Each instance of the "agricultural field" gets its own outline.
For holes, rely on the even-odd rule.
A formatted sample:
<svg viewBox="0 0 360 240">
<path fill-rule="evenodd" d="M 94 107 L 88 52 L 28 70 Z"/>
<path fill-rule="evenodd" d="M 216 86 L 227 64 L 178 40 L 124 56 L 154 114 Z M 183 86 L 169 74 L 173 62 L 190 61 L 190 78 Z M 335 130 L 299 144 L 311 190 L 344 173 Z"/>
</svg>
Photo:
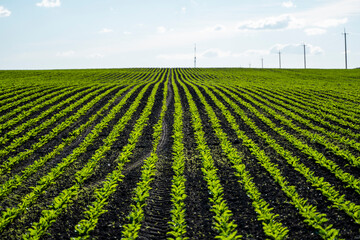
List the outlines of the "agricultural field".
<svg viewBox="0 0 360 240">
<path fill-rule="evenodd" d="M 360 239 L 360 70 L 228 69 L 183 68 L 169 69 L 144 69 L 61 70 L 35 71 L 0 71 L 0 239 Z"/>
</svg>

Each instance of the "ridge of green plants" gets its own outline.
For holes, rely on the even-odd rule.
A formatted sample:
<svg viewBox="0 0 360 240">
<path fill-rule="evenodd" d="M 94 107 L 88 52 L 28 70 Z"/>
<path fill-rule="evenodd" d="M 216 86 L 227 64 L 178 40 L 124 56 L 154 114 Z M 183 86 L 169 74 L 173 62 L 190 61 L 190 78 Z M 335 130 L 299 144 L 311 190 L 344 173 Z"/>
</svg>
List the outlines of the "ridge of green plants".
<svg viewBox="0 0 360 240">
<path fill-rule="evenodd" d="M 251 119 L 246 116 L 245 112 L 225 95 L 217 90 L 213 88 L 212 89 L 216 92 L 226 101 L 243 120 L 248 126 L 252 128 L 257 135 L 262 138 L 281 156 L 297 171 L 304 176 L 309 183 L 323 194 L 333 204 L 332 206 L 344 211 L 351 217 L 353 218 L 356 223 L 360 224 L 360 206 L 352 202 L 345 199 L 345 195 L 341 195 L 332 185 L 324 180 L 324 178 L 317 177 L 316 174 L 303 164 L 302 164 L 298 158 L 293 156 L 292 153 L 285 149 L 277 143 L 275 139 L 271 138 L 267 133 L 259 129 L 256 125 Z M 260 114 L 255 114 L 264 122 L 268 122 L 265 118 L 260 116 Z M 213 97 L 215 102 L 217 99 L 211 92 L 207 92 Z M 255 111 L 251 106 L 247 106 L 250 110 Z M 278 128 L 290 137 L 292 137 L 284 131 L 282 129 Z M 273 123 L 272 129 L 276 129 L 276 127 Z"/>
<path fill-rule="evenodd" d="M 128 223 L 123 226 L 122 235 L 122 239 L 137 239 L 141 225 L 144 219 L 144 209 L 147 204 L 147 200 L 150 195 L 151 184 L 157 171 L 156 166 L 159 157 L 157 153 L 158 146 L 160 141 L 163 130 L 163 123 L 165 114 L 167 110 L 167 106 L 166 102 L 168 94 L 168 79 L 166 80 L 163 95 L 162 107 L 158 122 L 154 125 L 153 140 L 153 148 L 150 157 L 146 158 L 141 169 L 141 181 L 137 182 L 137 186 L 134 190 L 134 195 L 132 198 L 131 210 L 127 217 L 127 221 Z M 150 107 L 148 111 L 150 112 L 146 115 L 149 115 L 151 110 Z M 154 97 L 149 101 L 154 101 Z M 133 140 L 130 138 L 129 143 Z M 148 105 L 152 107 L 152 103 Z"/>
<path fill-rule="evenodd" d="M 106 87 L 95 90 L 93 89 L 88 89 L 83 92 L 78 93 L 56 105 L 53 106 L 35 118 L 33 118 L 22 124 L 16 128 L 6 133 L 4 136 L 0 137 L 0 143 L 3 145 L 9 141 L 13 140 L 9 145 L 0 150 L 0 158 L 8 154 L 32 137 L 36 136 L 40 132 L 56 122 L 56 121 L 65 116 L 79 106 L 92 97 L 96 96 L 100 91 L 106 90 Z M 28 131 L 22 136 L 16 138 L 14 137 L 24 131 L 29 127 L 37 124 L 40 120 L 49 115 L 60 108 L 60 107 L 65 106 L 74 100 L 75 102 L 64 109 L 34 128 Z M 80 97 L 82 98 L 76 102 L 75 100 Z M 84 96 L 82 95 L 88 93 L 88 94 Z M 94 92 L 89 92 L 92 90 Z"/>
<path fill-rule="evenodd" d="M 237 230 L 236 231 L 237 226 L 234 222 L 234 220 L 231 220 L 233 214 L 229 209 L 226 202 L 223 197 L 223 189 L 220 182 L 219 178 L 217 174 L 217 169 L 214 164 L 209 147 L 207 146 L 207 142 L 205 138 L 205 134 L 202 127 L 202 121 L 196 105 L 189 91 L 183 82 L 178 82 L 184 89 L 189 106 L 191 114 L 191 120 L 197 145 L 197 150 L 199 151 L 202 162 L 203 165 L 201 169 L 204 175 L 204 179 L 207 183 L 208 189 L 210 194 L 209 199 L 211 206 L 211 210 L 214 214 L 213 219 L 213 227 L 216 231 L 218 235 L 215 237 L 218 239 L 241 239 L 242 235 L 238 235 Z"/>
<path fill-rule="evenodd" d="M 172 78 L 172 83 L 174 95 L 174 118 L 173 133 L 172 137 L 174 141 L 172 149 L 173 151 L 173 163 L 172 168 L 174 172 L 174 176 L 172 180 L 171 195 L 172 209 L 170 210 L 171 214 L 171 219 L 168 223 L 170 227 L 171 231 L 168 231 L 167 234 L 169 240 L 185 240 L 190 239 L 186 235 L 186 231 L 187 225 L 185 217 L 186 212 L 185 204 L 185 200 L 187 196 L 185 186 L 186 179 L 184 175 L 185 163 L 185 149 L 183 141 L 184 137 L 183 130 L 183 111 L 180 98 L 179 91 L 174 78 Z"/>
<path fill-rule="evenodd" d="M 100 123 L 95 126 L 91 132 L 85 138 L 77 148 L 73 150 L 73 152 L 62 160 L 56 167 L 52 168 L 50 172 L 39 180 L 31 193 L 29 193 L 23 197 L 21 201 L 16 207 L 8 208 L 2 212 L 2 215 L 0 219 L 0 232 L 2 232 L 6 226 L 10 223 L 21 214 L 27 211 L 28 207 L 37 200 L 39 196 L 51 185 L 55 184 L 57 182 L 55 180 L 61 176 L 65 172 L 67 167 L 76 160 L 78 156 L 79 156 L 87 150 L 87 147 L 91 145 L 94 140 L 98 137 L 100 133 L 108 124 L 115 116 L 116 114 L 140 85 L 133 88 L 120 102 L 119 104 L 110 111 Z M 122 118 L 124 121 L 128 121 L 133 112 L 135 111 L 134 106 L 139 105 L 142 97 L 148 87 L 152 83 L 148 83 L 141 91 L 138 95 L 136 99 L 131 106 L 129 112 L 128 110 Z"/>
<path fill-rule="evenodd" d="M 56 197 L 54 199 L 48 209 L 42 211 L 39 221 L 32 224 L 32 227 L 28 229 L 28 232 L 23 235 L 23 239 L 38 239 L 42 236 L 61 213 L 74 201 L 73 198 L 78 195 L 82 188 L 85 181 L 91 177 L 95 172 L 94 170 L 98 163 L 105 157 L 105 153 L 110 150 L 114 142 L 118 139 L 126 124 L 131 118 L 136 109 L 140 105 L 141 98 L 137 98 L 128 111 L 114 127 L 108 136 L 108 137 L 103 140 L 104 144 L 99 148 L 83 168 L 75 174 L 74 185 L 64 190 Z M 152 90 L 151 96 L 154 96 L 160 83 L 159 81 Z M 144 126 L 146 122 L 141 118 L 137 122 L 140 126 Z M 143 111 L 150 115 L 151 110 L 145 108 Z M 138 133 L 138 129 L 137 129 L 131 133 Z"/>
<path fill-rule="evenodd" d="M 297 148 L 302 152 L 310 156 L 315 162 L 329 170 L 333 174 L 340 180 L 345 183 L 350 187 L 354 189 L 356 192 L 360 194 L 360 180 L 356 178 L 352 175 L 342 170 L 337 164 L 332 161 L 328 159 L 321 153 L 308 146 L 308 144 L 300 140 L 294 136 L 289 134 L 284 134 L 287 132 L 281 128 L 275 128 L 274 126 L 274 130 L 286 139 Z M 243 101 L 236 95 L 227 90 L 225 91 L 233 97 L 233 98 L 242 103 L 249 108 L 249 110 L 253 109 L 252 106 Z M 262 117 L 264 122 L 271 127 L 273 123 L 268 118 Z M 281 119 L 281 116 L 274 113 L 272 109 L 268 108 L 263 108 L 273 113 L 271 114 L 277 117 Z M 251 98 L 252 101 L 258 104 L 259 108 L 263 105 Z M 258 112 L 254 110 L 253 113 L 258 115 Z"/>
<path fill-rule="evenodd" d="M 69 145 L 79 137 L 84 131 L 86 129 L 106 110 L 109 108 L 112 103 L 126 91 L 133 86 L 129 86 L 122 89 L 105 105 L 101 109 L 91 116 L 87 122 L 83 124 L 79 127 L 71 132 L 60 144 L 53 149 L 53 151 L 44 156 L 37 160 L 32 164 L 27 167 L 19 174 L 13 176 L 4 183 L 0 185 L 0 199 L 6 197 L 11 191 L 11 190 L 19 186 L 25 180 L 34 173 L 42 166 L 51 159 L 60 153 L 65 147 Z"/>
<path fill-rule="evenodd" d="M 258 216 L 258 220 L 262 222 L 264 233 L 269 237 L 273 239 L 285 239 L 289 230 L 280 223 L 277 219 L 278 215 L 275 215 L 269 205 L 261 196 L 261 194 L 252 180 L 250 173 L 246 170 L 246 166 L 242 163 L 242 159 L 240 154 L 235 147 L 233 147 L 226 134 L 221 127 L 220 122 L 211 106 L 207 102 L 202 94 L 196 86 L 190 82 L 187 82 L 195 91 L 204 105 L 211 122 L 213 130 L 218 138 L 220 142 L 222 150 L 233 165 L 232 167 L 236 170 L 235 175 L 240 178 L 238 181 L 243 187 L 246 190 L 247 194 L 252 201 L 252 205 Z M 222 113 L 227 119 L 229 123 L 236 124 L 235 120 L 225 106 L 221 104 L 218 100 L 213 98 L 216 105 L 221 109 Z M 204 85 L 203 88 L 209 94 L 208 90 Z"/>
</svg>

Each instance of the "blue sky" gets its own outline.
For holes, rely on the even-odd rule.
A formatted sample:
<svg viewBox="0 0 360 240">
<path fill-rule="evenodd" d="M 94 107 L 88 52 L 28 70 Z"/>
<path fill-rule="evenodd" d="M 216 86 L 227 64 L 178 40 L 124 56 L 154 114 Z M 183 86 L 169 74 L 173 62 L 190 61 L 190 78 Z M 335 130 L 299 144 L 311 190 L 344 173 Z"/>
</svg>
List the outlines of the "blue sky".
<svg viewBox="0 0 360 240">
<path fill-rule="evenodd" d="M 278 67 L 278 51 L 281 51 L 282 68 L 303 68 L 303 51 L 302 44 L 306 43 L 307 63 L 308 68 L 344 68 L 344 38 L 342 33 L 345 27 L 348 33 L 348 68 L 360 67 L 360 0 L 284 0 L 274 1 L 226 0 L 220 1 L 208 0 L 32 0 L 0 0 L 0 69 L 35 69 L 92 68 L 153 67 L 193 67 L 194 43 L 197 43 L 197 67 L 261 67 L 261 59 L 264 58 L 264 67 Z"/>
</svg>

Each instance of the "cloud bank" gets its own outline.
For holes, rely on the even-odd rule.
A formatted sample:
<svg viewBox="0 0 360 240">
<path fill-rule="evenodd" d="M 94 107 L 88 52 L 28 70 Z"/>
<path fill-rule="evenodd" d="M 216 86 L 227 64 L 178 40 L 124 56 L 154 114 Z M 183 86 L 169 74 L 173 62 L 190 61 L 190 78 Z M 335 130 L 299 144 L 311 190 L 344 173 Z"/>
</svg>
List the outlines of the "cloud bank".
<svg viewBox="0 0 360 240">
<path fill-rule="evenodd" d="M 270 30 L 285 29 L 291 26 L 291 25 L 295 20 L 292 15 L 285 14 L 287 15 L 282 15 L 274 17 L 265 18 L 256 20 L 251 20 L 242 22 L 238 25 L 238 29 L 241 30 Z"/>
<path fill-rule="evenodd" d="M 277 44 L 270 48 L 269 52 L 273 54 L 278 53 L 280 50 L 282 53 L 289 54 L 303 55 L 303 44 Z M 306 44 L 306 51 L 311 55 L 318 55 L 323 54 L 324 51 L 320 47 L 309 44 Z"/>
</svg>

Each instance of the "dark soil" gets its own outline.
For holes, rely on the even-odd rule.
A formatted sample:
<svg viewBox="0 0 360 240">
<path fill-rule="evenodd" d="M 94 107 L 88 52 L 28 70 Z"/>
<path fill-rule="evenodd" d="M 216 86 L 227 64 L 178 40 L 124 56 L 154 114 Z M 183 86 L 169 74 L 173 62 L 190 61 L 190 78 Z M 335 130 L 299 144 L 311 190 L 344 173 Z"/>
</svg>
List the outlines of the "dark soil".
<svg viewBox="0 0 360 240">
<path fill-rule="evenodd" d="M 185 185 L 185 189 L 187 196 L 185 200 L 186 207 L 186 211 L 187 235 L 190 239 L 215 239 L 216 233 L 212 227 L 212 221 L 213 215 L 210 211 L 209 195 L 207 185 L 203 178 L 203 174 L 201 170 L 202 163 L 197 150 L 196 149 L 196 144 L 194 138 L 194 134 L 191 122 L 191 117 L 188 104 L 185 93 L 182 87 L 177 83 L 184 113 L 183 125 L 184 133 L 184 143 L 186 151 L 186 160 L 184 173 L 186 180 Z"/>
<path fill-rule="evenodd" d="M 276 164 L 278 164 L 281 170 L 282 174 L 286 177 L 290 184 L 296 186 L 296 188 L 301 197 L 308 199 L 308 203 L 316 206 L 319 212 L 327 214 L 327 218 L 329 219 L 329 223 L 333 224 L 335 228 L 341 229 L 341 236 L 346 238 L 346 236 L 353 236 L 358 231 L 358 227 L 351 218 L 341 211 L 336 209 L 330 208 L 331 204 L 321 193 L 321 192 L 315 189 L 308 183 L 304 177 L 294 170 L 287 164 L 285 159 L 278 155 L 272 148 L 268 147 L 266 143 L 257 137 L 255 133 L 252 135 L 249 133 L 254 132 L 250 129 L 246 130 L 248 136 L 253 136 L 254 136 L 253 140 L 257 139 L 258 143 L 265 151 L 267 156 L 272 156 L 277 160 Z M 354 191 L 344 188 L 339 180 L 335 179 L 327 170 L 323 169 L 316 164 L 309 161 L 301 161 L 306 165 L 320 177 L 324 177 L 326 181 L 328 181 L 339 189 L 341 193 L 346 193 L 347 199 L 357 203 L 359 202 Z M 266 132 L 282 146 L 293 153 L 293 156 L 295 156 L 302 160 L 307 158 L 307 157 L 288 143 L 280 136 L 253 115 L 249 114 L 249 115 L 260 129 Z M 341 226 L 345 224 L 350 227 L 344 230 Z M 238 105 L 244 109 L 242 105 L 238 104 Z M 227 109 L 232 109 L 229 105 Z M 244 124 L 239 122 L 239 126 Z M 255 180 L 257 183 L 262 181 Z M 312 163 L 310 167 L 308 163 Z M 226 105 L 225 101 L 222 102 Z M 298 239 L 299 236 L 295 238 Z"/>
<path fill-rule="evenodd" d="M 144 128 L 143 133 L 138 142 L 134 151 L 133 155 L 129 157 L 129 162 L 125 164 L 123 172 L 124 177 L 122 182 L 118 186 L 116 191 L 109 199 L 106 208 L 107 212 L 100 217 L 97 225 L 91 236 L 96 239 L 120 239 L 121 237 L 122 226 L 127 223 L 127 216 L 131 210 L 130 206 L 132 203 L 133 190 L 135 189 L 137 183 L 140 179 L 141 173 L 141 167 L 144 159 L 151 153 L 152 147 L 152 141 L 153 127 L 156 123 L 161 110 L 163 96 L 162 92 L 164 87 L 162 82 L 159 87 L 156 97 L 152 112 L 149 117 L 147 126 Z M 113 146 L 117 157 L 122 147 L 121 147 L 115 143 Z M 133 115 L 138 117 L 140 116 L 140 112 Z M 127 141 L 128 137 L 124 136 L 123 140 Z M 151 90 L 154 87 L 150 87 Z M 101 167 L 97 168 L 101 170 Z"/>
<path fill-rule="evenodd" d="M 357 168 L 350 165 L 347 160 L 340 157 L 336 155 L 324 146 L 318 143 L 310 141 L 305 137 L 301 135 L 297 132 L 291 128 L 285 125 L 282 125 L 280 121 L 276 119 L 271 115 L 264 113 L 265 116 L 269 118 L 278 125 L 278 126 L 283 128 L 289 133 L 296 137 L 303 142 L 305 142 L 312 148 L 323 154 L 326 158 L 335 162 L 340 168 L 358 178 L 360 177 L 360 172 Z M 266 102 L 270 100 L 264 99 L 257 95 L 254 96 L 252 96 L 254 99 L 266 105 Z M 309 130 L 313 132 L 314 131 L 310 129 L 302 124 L 298 123 L 297 121 L 293 120 L 293 124 L 294 123 L 300 127 Z M 262 110 L 257 106 L 251 102 L 248 101 L 244 99 L 246 101 L 250 103 L 260 112 L 262 112 Z M 356 156 L 358 155 L 357 151 L 352 150 L 352 153 Z M 321 167 L 316 164 L 316 165 L 319 169 Z M 281 113 L 277 111 L 279 115 Z M 316 122 L 312 123 L 316 125 Z M 328 171 L 328 170 L 323 169 L 323 170 Z M 241 97 L 241 93 L 239 96 Z M 285 146 L 288 145 L 287 143 Z M 305 159 L 307 158 L 306 156 Z"/>
<path fill-rule="evenodd" d="M 73 185 L 73 178 L 75 173 L 82 168 L 95 152 L 102 144 L 102 140 L 109 134 L 112 129 L 112 127 L 125 113 L 137 95 L 134 93 L 116 116 L 101 133 L 99 138 L 89 147 L 86 152 L 79 157 L 76 162 L 72 164 L 61 178 L 57 180 L 56 184 L 51 186 L 39 199 L 37 202 L 39 204 L 34 204 L 21 219 L 15 221 L 10 225 L 9 229 L 13 226 L 17 226 L 17 232 L 23 232 L 19 226 L 30 226 L 31 223 L 38 220 L 42 209 L 46 209 L 54 197 L 58 195 L 61 191 Z M 26 185 L 23 185 L 14 191 L 13 196 L 22 196 L 30 190 L 29 187 L 36 185 L 36 181 L 49 169 L 56 166 L 57 162 L 61 160 L 64 155 L 60 155 L 60 156 L 47 163 L 47 167 L 44 167 L 28 180 Z M 146 104 L 146 100 L 150 94 L 152 86 L 144 94 L 144 101 L 142 101 L 137 110 L 133 115 L 133 117 L 125 127 L 123 131 L 124 137 L 123 141 L 127 139 L 132 127 L 140 113 Z M 11 199 L 7 199 L 2 203 L 2 207 L 12 205 L 15 199 L 10 198 Z M 65 234 L 69 232 L 72 233 L 72 229 L 62 223 L 61 227 L 66 227 L 68 231 L 62 231 L 56 233 L 58 234 Z M 5 236 L 9 234 L 9 232 L 4 232 Z M 83 204 L 87 204 L 89 203 L 84 201 Z M 80 215 L 75 217 L 82 217 L 79 211 Z M 67 213 L 71 216 L 75 216 L 75 215 Z M 79 207 L 74 209 L 78 211 Z M 73 227 L 76 223 L 78 222 L 74 222 Z M 71 150 L 67 153 L 70 154 Z M 12 199 L 11 203 L 9 200 Z"/>
<path fill-rule="evenodd" d="M 173 128 L 174 116 L 174 104 L 173 91 L 170 78 L 168 89 L 167 108 L 168 108 L 163 121 L 163 132 L 157 149 L 157 153 L 159 157 L 159 160 L 156 165 L 156 170 L 157 170 L 155 178 L 151 185 L 150 195 L 147 201 L 147 204 L 144 210 L 144 220 L 139 233 L 139 239 L 166 239 L 166 234 L 169 230 L 169 226 L 168 222 L 172 219 L 170 217 L 171 203 L 171 180 L 173 176 L 172 163 L 172 152 L 173 138 L 171 137 Z"/>
<path fill-rule="evenodd" d="M 219 141 L 212 128 L 210 120 L 206 113 L 204 106 L 196 93 L 191 86 L 187 85 L 188 88 L 201 114 L 202 123 L 207 143 L 211 150 L 215 165 L 218 170 L 218 174 L 224 191 L 224 198 L 233 214 L 233 218 L 238 227 L 237 230 L 245 239 L 265 239 L 266 237 L 262 231 L 258 230 L 263 228 L 261 222 L 257 220 L 257 215 L 252 206 L 251 201 L 242 187 L 238 182 L 239 179 L 234 175 L 234 170 L 230 162 L 222 152 Z M 206 99 L 214 109 L 215 105 L 207 99 Z M 233 139 L 229 141 L 235 142 L 237 138 Z M 220 118 L 223 122 L 224 118 Z M 204 91 L 201 92 L 204 96 Z M 204 90 L 201 87 L 200 90 Z"/>
</svg>

